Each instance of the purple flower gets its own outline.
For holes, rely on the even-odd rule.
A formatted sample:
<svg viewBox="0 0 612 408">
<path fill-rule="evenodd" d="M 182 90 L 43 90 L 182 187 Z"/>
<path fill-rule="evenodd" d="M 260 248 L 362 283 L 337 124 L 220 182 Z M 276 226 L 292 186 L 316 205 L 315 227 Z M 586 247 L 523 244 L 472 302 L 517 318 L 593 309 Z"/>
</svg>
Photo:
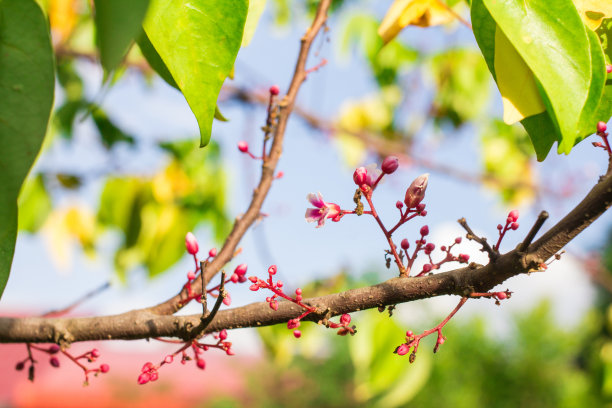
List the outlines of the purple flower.
<svg viewBox="0 0 612 408">
<path fill-rule="evenodd" d="M 315 193 L 311 193 L 306 197 L 315 208 L 309 208 L 306 210 L 305 217 L 307 222 L 318 222 L 317 228 L 323 226 L 326 218 L 329 218 L 333 220 L 339 220 L 339 216 L 341 215 L 341 209 L 337 204 L 324 202 L 321 193 L 313 194 Z"/>
</svg>

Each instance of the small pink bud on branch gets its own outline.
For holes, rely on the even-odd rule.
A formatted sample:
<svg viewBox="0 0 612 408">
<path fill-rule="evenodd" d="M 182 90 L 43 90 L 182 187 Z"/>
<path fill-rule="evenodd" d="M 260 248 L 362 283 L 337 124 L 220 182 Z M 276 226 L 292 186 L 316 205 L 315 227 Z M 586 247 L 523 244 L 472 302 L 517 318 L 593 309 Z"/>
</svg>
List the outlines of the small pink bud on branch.
<svg viewBox="0 0 612 408">
<path fill-rule="evenodd" d="M 408 208 L 413 208 L 420 204 L 423 199 L 425 195 L 425 191 L 427 187 L 429 174 L 427 173 L 416 178 L 411 184 L 408 188 L 406 192 L 404 202 Z"/>
<path fill-rule="evenodd" d="M 383 161 L 381 165 L 381 169 L 383 173 L 387 174 L 391 174 L 395 172 L 399 166 L 399 160 L 397 157 L 393 156 L 387 156 Z"/>
<path fill-rule="evenodd" d="M 189 254 L 193 255 L 197 254 L 197 253 L 199 249 L 198 243 L 193 233 L 189 232 L 186 235 L 185 239 L 185 243 L 187 251 Z"/>
</svg>

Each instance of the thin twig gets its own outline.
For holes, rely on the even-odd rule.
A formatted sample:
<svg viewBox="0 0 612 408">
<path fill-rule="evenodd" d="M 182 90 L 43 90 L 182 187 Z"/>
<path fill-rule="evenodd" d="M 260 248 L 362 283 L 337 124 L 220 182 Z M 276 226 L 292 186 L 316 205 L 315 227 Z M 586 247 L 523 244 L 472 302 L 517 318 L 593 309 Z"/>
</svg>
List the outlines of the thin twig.
<svg viewBox="0 0 612 408">
<path fill-rule="evenodd" d="M 517 251 L 524 252 L 529 246 L 543 225 L 546 220 L 548 219 L 549 215 L 547 211 L 541 211 L 538 217 L 531 229 L 522 243 L 517 247 Z"/>
<path fill-rule="evenodd" d="M 44 317 L 55 317 L 67 314 L 72 310 L 84 302 L 110 288 L 110 282 L 107 282 L 99 287 L 87 293 L 80 298 L 75 301 L 68 306 L 62 309 L 50 311 L 42 315 Z"/>
<path fill-rule="evenodd" d="M 487 241 L 486 238 L 482 238 L 476 235 L 468 225 L 466 219 L 462 218 L 457 221 L 467 232 L 466 238 L 469 240 L 473 240 L 479 243 L 482 247 L 481 251 L 485 252 L 488 254 L 490 261 L 494 262 L 498 257 L 499 253 L 492 248 Z"/>
</svg>

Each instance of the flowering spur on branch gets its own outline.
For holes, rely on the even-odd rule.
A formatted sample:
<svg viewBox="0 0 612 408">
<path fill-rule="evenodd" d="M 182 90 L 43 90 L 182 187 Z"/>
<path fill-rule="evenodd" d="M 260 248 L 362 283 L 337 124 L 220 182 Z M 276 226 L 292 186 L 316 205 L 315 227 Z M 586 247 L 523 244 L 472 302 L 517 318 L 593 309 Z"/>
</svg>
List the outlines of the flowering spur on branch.
<svg viewBox="0 0 612 408">
<path fill-rule="evenodd" d="M 293 334 L 295 338 L 300 338 L 302 334 L 298 328 L 302 319 L 311 313 L 316 313 L 317 309 L 302 302 L 302 289 L 298 287 L 295 291 L 295 297 L 288 296 L 283 290 L 283 282 L 279 280 L 273 282 L 273 277 L 277 272 L 277 266 L 273 265 L 268 268 L 268 279 L 264 281 L 256 276 L 252 276 L 248 278 L 252 283 L 249 289 L 254 292 L 260 289 L 265 289 L 270 290 L 273 294 L 265 299 L 272 310 L 278 310 L 278 302 L 277 298 L 282 298 L 295 304 L 306 310 L 297 317 L 290 319 L 287 323 L 287 329 L 294 330 Z M 333 323 L 327 318 L 319 322 L 329 328 L 335 329 L 338 328 L 337 334 L 343 336 L 347 334 L 355 335 L 356 331 L 356 326 L 349 326 L 352 317 L 348 314 L 343 314 L 340 318 L 340 323 Z"/>
</svg>

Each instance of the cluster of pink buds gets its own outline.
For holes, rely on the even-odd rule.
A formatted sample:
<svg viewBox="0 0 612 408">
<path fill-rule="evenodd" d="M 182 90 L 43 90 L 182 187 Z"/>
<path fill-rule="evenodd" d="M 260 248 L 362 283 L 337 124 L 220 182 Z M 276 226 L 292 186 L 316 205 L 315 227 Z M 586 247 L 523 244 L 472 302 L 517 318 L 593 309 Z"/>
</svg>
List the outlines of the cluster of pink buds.
<svg viewBox="0 0 612 408">
<path fill-rule="evenodd" d="M 497 229 L 499 233 L 499 237 L 497 242 L 493 249 L 498 251 L 502 240 L 504 237 L 507 231 L 511 230 L 515 231 L 519 228 L 519 224 L 517 221 L 519 217 L 519 213 L 518 210 L 513 210 L 508 214 L 505 225 L 498 224 Z"/>
<path fill-rule="evenodd" d="M 187 273 L 187 281 L 184 286 L 184 288 L 187 292 L 187 297 L 184 301 L 184 305 L 194 299 L 199 302 L 202 302 L 201 294 L 195 293 L 192 289 L 192 284 L 201 268 L 201 263 L 197 256 L 199 250 L 199 246 L 196 238 L 192 232 L 187 232 L 185 240 L 185 245 L 188 253 L 193 256 L 194 262 L 194 270 Z M 231 277 L 226 280 L 225 283 L 242 283 L 246 282 L 246 278 L 247 264 L 240 264 L 235 270 Z M 217 248 L 211 248 L 208 253 L 208 257 L 203 261 L 206 264 L 211 261 L 217 254 Z M 206 290 L 207 294 L 217 298 L 220 285 L 218 285 Z M 231 297 L 229 293 L 226 293 L 223 302 L 226 306 L 231 306 Z"/>
<path fill-rule="evenodd" d="M 293 330 L 293 337 L 300 338 L 302 333 L 298 328 L 303 318 L 309 314 L 316 312 L 316 308 L 303 303 L 302 289 L 298 287 L 295 291 L 295 296 L 291 297 L 283 291 L 283 282 L 279 280 L 274 282 L 273 277 L 277 272 L 277 265 L 271 265 L 268 269 L 268 279 L 264 281 L 255 276 L 248 277 L 252 284 L 249 289 L 252 291 L 257 291 L 261 289 L 266 289 L 272 291 L 272 296 L 266 297 L 266 301 L 273 310 L 278 310 L 279 306 L 277 298 L 283 298 L 299 306 L 305 310 L 302 314 L 295 318 L 291 319 L 287 322 L 288 329 Z M 355 326 L 350 327 L 351 316 L 347 314 L 342 314 L 339 324 L 327 321 L 326 326 L 330 328 L 339 328 L 338 335 L 355 334 Z"/>
<path fill-rule="evenodd" d="M 34 382 L 36 360 L 33 359 L 32 350 L 43 352 L 50 356 L 49 363 L 52 367 L 60 368 L 60 361 L 57 355 L 62 354 L 66 357 L 73 363 L 83 370 L 85 378 L 84 384 L 88 386 L 89 380 L 89 374 L 96 376 L 101 373 L 106 373 L 110 370 L 110 366 L 104 363 L 97 367 L 93 368 L 89 368 L 83 364 L 81 360 L 85 360 L 89 363 L 93 363 L 99 358 L 101 354 L 99 350 L 95 348 L 75 357 L 67 351 L 60 348 L 56 343 L 48 347 L 44 347 L 28 343 L 26 345 L 28 352 L 28 357 L 16 364 L 15 369 L 19 371 L 23 370 L 28 362 L 29 363 L 28 372 L 28 379 Z"/>
<path fill-rule="evenodd" d="M 179 340 L 157 339 L 156 340 L 168 343 L 179 344 L 183 345 L 175 352 L 166 356 L 160 363 L 156 365 L 151 362 L 145 363 L 137 380 L 140 385 L 155 381 L 159 378 L 159 369 L 164 365 L 173 363 L 174 359 L 177 355 L 181 355 L 181 364 L 185 364 L 194 359 L 197 368 L 204 370 L 207 364 L 201 355 L 212 348 L 223 350 L 228 355 L 234 355 L 231 342 L 226 341 L 228 336 L 227 331 L 223 329 L 213 337 L 218 341 L 209 344 L 203 343 L 196 340 L 185 342 L 184 343 Z M 191 349 L 192 355 L 190 356 L 188 352 Z"/>
</svg>

